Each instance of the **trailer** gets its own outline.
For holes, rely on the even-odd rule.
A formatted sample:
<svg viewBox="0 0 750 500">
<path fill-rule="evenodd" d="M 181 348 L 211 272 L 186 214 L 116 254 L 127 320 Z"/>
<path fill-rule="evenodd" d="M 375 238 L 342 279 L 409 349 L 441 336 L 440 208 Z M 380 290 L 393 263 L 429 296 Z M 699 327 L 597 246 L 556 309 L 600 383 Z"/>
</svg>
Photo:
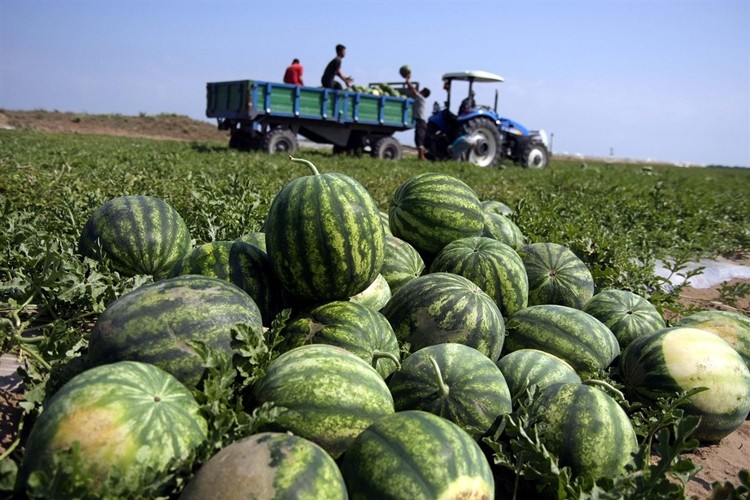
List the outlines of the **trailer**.
<svg viewBox="0 0 750 500">
<path fill-rule="evenodd" d="M 229 148 L 248 151 L 264 151 L 268 153 L 293 153 L 299 148 L 298 135 L 318 144 L 332 144 L 334 153 L 350 153 L 359 155 L 368 152 L 375 158 L 398 160 L 402 157 L 402 146 L 392 134 L 414 128 L 413 99 L 405 96 L 405 89 L 398 89 L 400 96 L 367 93 L 253 80 L 240 80 L 208 83 L 206 117 L 217 119 L 219 130 L 229 130 Z"/>
</svg>

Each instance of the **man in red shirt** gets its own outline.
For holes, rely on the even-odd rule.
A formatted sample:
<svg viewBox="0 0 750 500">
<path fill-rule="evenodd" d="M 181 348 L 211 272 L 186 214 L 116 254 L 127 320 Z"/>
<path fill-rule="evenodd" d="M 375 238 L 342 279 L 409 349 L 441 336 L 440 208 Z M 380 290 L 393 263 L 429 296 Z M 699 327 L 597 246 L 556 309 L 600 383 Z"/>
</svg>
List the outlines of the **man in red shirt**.
<svg viewBox="0 0 750 500">
<path fill-rule="evenodd" d="M 304 85 L 302 77 L 303 73 L 303 67 L 300 63 L 299 59 L 295 58 L 290 66 L 286 70 L 283 79 L 284 83 L 296 85 Z"/>
</svg>

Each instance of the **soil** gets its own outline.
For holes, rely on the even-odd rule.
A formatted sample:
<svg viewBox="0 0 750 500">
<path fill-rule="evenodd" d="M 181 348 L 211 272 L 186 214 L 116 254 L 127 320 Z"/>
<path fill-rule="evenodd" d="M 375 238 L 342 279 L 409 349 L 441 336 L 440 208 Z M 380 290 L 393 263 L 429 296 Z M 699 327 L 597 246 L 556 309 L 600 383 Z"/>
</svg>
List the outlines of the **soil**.
<svg viewBox="0 0 750 500">
<path fill-rule="evenodd" d="M 39 110 L 29 111 L 13 111 L 0 109 L 0 128 L 71 133 L 128 136 L 168 140 L 228 142 L 227 132 L 219 131 L 214 124 L 172 114 L 126 116 L 117 114 L 101 115 Z M 746 420 L 740 428 L 716 444 L 701 446 L 686 456 L 704 469 L 686 486 L 687 498 L 708 498 L 713 482 L 739 484 L 738 471 L 750 469 L 750 420 Z M 15 373 L 16 362 L 12 356 L 4 355 L 0 358 L 0 454 L 15 440 L 17 432 L 17 418 L 21 415 L 17 404 L 22 397 L 22 388 Z M 750 295 L 722 302 L 719 291 L 720 284 L 707 289 L 684 288 L 680 298 L 684 305 L 704 309 L 725 310 L 750 315 Z M 732 257 L 732 262 L 750 267 L 750 255 L 743 254 Z M 750 284 L 750 280 L 731 280 L 728 284 Z"/>
</svg>

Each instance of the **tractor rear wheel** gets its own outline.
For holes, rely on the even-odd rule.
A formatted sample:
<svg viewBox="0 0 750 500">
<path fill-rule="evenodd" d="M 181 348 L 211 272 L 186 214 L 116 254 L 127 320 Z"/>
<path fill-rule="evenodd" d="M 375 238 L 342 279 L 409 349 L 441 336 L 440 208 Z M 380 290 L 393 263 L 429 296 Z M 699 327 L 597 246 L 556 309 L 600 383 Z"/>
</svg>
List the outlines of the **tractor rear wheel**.
<svg viewBox="0 0 750 500">
<path fill-rule="evenodd" d="M 521 160 L 522 166 L 531 169 L 541 169 L 547 167 L 549 160 L 549 153 L 544 143 L 539 140 L 532 140 L 525 147 Z"/>
<path fill-rule="evenodd" d="M 376 158 L 396 161 L 402 159 L 402 150 L 401 145 L 398 140 L 390 136 L 386 137 L 383 137 L 377 140 L 372 147 L 371 156 Z"/>
<path fill-rule="evenodd" d="M 468 122 L 462 126 L 461 134 L 467 135 L 479 135 L 478 140 L 468 155 L 468 161 L 480 167 L 490 167 L 495 165 L 502 158 L 502 139 L 497 125 L 490 119 L 486 117 L 478 117 Z"/>
<path fill-rule="evenodd" d="M 276 128 L 269 131 L 264 137 L 262 149 L 268 153 L 294 153 L 299 149 L 297 137 L 290 129 L 280 128 Z"/>
</svg>

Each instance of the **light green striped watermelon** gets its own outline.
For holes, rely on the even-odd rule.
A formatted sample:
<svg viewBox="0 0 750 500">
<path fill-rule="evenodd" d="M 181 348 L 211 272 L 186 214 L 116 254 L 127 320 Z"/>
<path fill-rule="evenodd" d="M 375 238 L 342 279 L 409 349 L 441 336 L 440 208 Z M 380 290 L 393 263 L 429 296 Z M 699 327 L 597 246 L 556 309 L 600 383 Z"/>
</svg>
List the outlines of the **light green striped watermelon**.
<svg viewBox="0 0 750 500">
<path fill-rule="evenodd" d="M 407 282 L 421 275 L 425 269 L 425 264 L 423 259 L 416 249 L 408 243 L 396 237 L 387 235 L 385 242 L 385 258 L 381 269 L 381 273 L 388 283 L 392 294 Z"/>
<path fill-rule="evenodd" d="M 81 466 L 75 475 L 76 484 L 85 481 L 90 498 L 102 498 L 108 493 L 107 475 L 115 466 L 123 474 L 121 487 L 127 487 L 135 499 L 176 461 L 185 458 L 206 439 L 207 425 L 191 392 L 174 377 L 153 365 L 135 362 L 119 362 L 92 368 L 72 378 L 49 400 L 29 435 L 19 475 L 19 484 L 26 485 L 30 475 L 45 474 L 48 480 L 55 476 L 55 457 L 70 451 L 77 441 Z M 51 487 L 50 494 L 57 498 L 69 498 L 72 493 L 66 490 L 75 483 L 62 467 Z"/>
<path fill-rule="evenodd" d="M 392 233 L 390 228 L 389 217 L 388 213 L 381 210 L 379 211 L 380 215 L 383 226 L 386 236 L 392 236 Z"/>
<path fill-rule="evenodd" d="M 431 265 L 430 272 L 447 272 L 463 276 L 477 285 L 494 300 L 505 318 L 528 306 L 528 281 L 524 264 L 515 250 L 508 245 L 488 237 L 470 237 L 456 240 L 448 244 L 440 251 Z"/>
<path fill-rule="evenodd" d="M 152 275 L 156 278 L 166 277 L 175 263 L 191 250 L 191 240 L 189 230 L 179 213 L 163 199 L 147 196 L 123 196 L 109 200 L 95 210 L 84 225 L 79 239 L 78 250 L 80 254 L 98 260 L 105 259 L 111 262 L 112 268 L 127 276 L 142 274 Z"/>
<path fill-rule="evenodd" d="M 203 361 L 188 342 L 202 342 L 208 347 L 232 355 L 231 342 L 231 330 L 240 324 L 248 326 L 260 335 L 263 329 L 260 311 L 249 295 L 231 283 L 217 278 L 195 275 L 184 275 L 144 285 L 122 296 L 108 305 L 93 327 L 89 341 L 89 361 L 93 366 L 120 361 L 139 361 L 153 364 L 172 374 L 189 387 L 196 387 L 204 374 Z"/>
<path fill-rule="evenodd" d="M 623 351 L 619 364 L 619 369 L 628 395 L 642 401 L 651 402 L 662 396 L 702 387 L 709 389 L 692 396 L 688 405 L 683 407 L 685 413 L 700 416 L 700 424 L 692 436 L 702 441 L 716 442 L 737 429 L 744 421 L 750 412 L 750 370 L 741 357 L 729 344 L 716 334 L 695 328 L 683 327 L 672 327 L 639 337 Z"/>
<path fill-rule="evenodd" d="M 452 499 L 494 499 L 494 480 L 489 463 L 478 444 L 471 436 L 454 423 L 427 412 L 415 410 L 395 413 L 377 420 L 360 434 L 344 456 L 341 466 L 341 471 L 347 486 L 349 497 L 353 499 L 399 498 L 413 500 Z"/>
<path fill-rule="evenodd" d="M 391 299 L 381 312 L 388 319 L 400 343 L 409 343 L 410 352 L 414 352 L 426 346 L 449 342 L 461 343 L 473 347 L 495 361 L 499 358 L 505 338 L 505 323 L 497 303 L 476 285 L 464 277 L 449 273 L 431 273 L 409 281 L 394 293 Z"/>
<path fill-rule="evenodd" d="M 481 202 L 484 219 L 484 226 L 482 235 L 499 241 L 510 246 L 515 250 L 520 249 L 524 243 L 524 236 L 520 229 L 510 217 L 512 213 L 511 209 L 503 203 L 491 200 L 486 200 Z"/>
<path fill-rule="evenodd" d="M 570 467 L 574 474 L 586 476 L 596 479 L 603 477 L 613 477 L 623 474 L 626 466 L 633 461 L 633 455 L 638 449 L 636 434 L 626 413 L 611 396 L 599 389 L 580 383 L 552 384 L 543 390 L 535 401 L 533 412 L 538 422 L 544 425 L 544 430 L 540 435 L 540 439 L 546 448 L 558 457 L 560 465 Z"/>
<path fill-rule="evenodd" d="M 175 264 L 171 270 L 170 277 L 191 274 L 209 276 L 231 281 L 230 274 L 230 264 L 229 253 L 234 241 L 214 241 L 207 243 L 198 245 L 193 248 L 179 260 Z"/>
<path fill-rule="evenodd" d="M 553 384 L 562 383 L 581 383 L 581 379 L 572 366 L 562 359 L 550 353 L 536 349 L 520 349 L 502 356 L 498 361 L 497 365 L 503 374 L 509 389 L 513 402 L 521 397 L 529 387 L 536 386 L 539 391 Z"/>
<path fill-rule="evenodd" d="M 349 298 L 350 301 L 363 305 L 377 311 L 381 310 L 390 299 L 392 294 L 389 284 L 382 274 L 378 274 L 378 275 L 374 282 L 363 291 Z"/>
<path fill-rule="evenodd" d="M 425 347 L 409 355 L 387 383 L 393 396 L 395 411 L 423 410 L 450 420 L 478 439 L 491 429 L 500 416 L 511 412 L 511 400 L 508 386 L 499 367 L 483 354 L 475 349 L 461 344 L 445 343 Z"/>
<path fill-rule="evenodd" d="M 610 329 L 617 339 L 622 350 L 636 338 L 642 335 L 666 328 L 665 322 L 658 310 L 646 299 L 634 293 L 624 290 L 611 289 L 595 294 L 583 310 L 598 319 Z"/>
<path fill-rule="evenodd" d="M 394 412 L 393 400 L 386 384 L 378 372 L 358 356 L 340 347 L 322 344 L 311 344 L 295 348 L 282 354 L 269 364 L 265 375 L 256 381 L 252 389 L 251 405 L 257 406 L 266 403 L 287 409 L 261 430 L 289 432 L 310 440 L 321 446 L 335 459 L 341 456 L 350 446 L 355 438 L 371 423 Z"/>
<path fill-rule="evenodd" d="M 480 202 L 472 188 L 459 179 L 449 175 L 438 173 L 425 173 L 413 177 L 402 183 L 392 195 L 389 207 L 389 221 L 393 235 L 408 242 L 424 256 L 434 256 L 447 244 L 456 239 L 482 235 L 484 220 Z"/>
<path fill-rule="evenodd" d="M 750 318 L 737 313 L 727 311 L 709 310 L 694 313 L 678 321 L 674 326 L 696 328 L 716 334 L 732 346 L 740 355 L 750 369 Z"/>
<path fill-rule="evenodd" d="M 509 318 L 506 324 L 506 333 L 505 352 L 508 353 L 522 349 L 539 349 L 561 358 L 573 367 L 580 376 L 586 376 L 607 368 L 621 352 L 615 336 L 604 324 L 592 316 L 578 309 L 559 305 L 546 304 L 526 307 Z"/>
<path fill-rule="evenodd" d="M 583 261 L 579 258 L 567 247 L 551 242 L 542 242 L 525 245 L 518 251 L 526 268 L 529 284 L 529 305 L 554 304 L 582 309 L 594 295 L 594 282 L 592 274 Z"/>
<path fill-rule="evenodd" d="M 314 174 L 290 181 L 275 197 L 269 209 L 265 228 L 267 252 L 274 270 L 283 287 L 293 295 L 304 301 L 317 303 L 332 300 L 344 300 L 364 290 L 376 279 L 384 260 L 385 248 L 385 235 L 378 207 L 372 197 L 358 181 L 346 175 L 338 173 L 320 174 L 311 163 L 307 162 Z"/>
<path fill-rule="evenodd" d="M 337 464 L 321 447 L 306 439 L 286 433 L 262 432 L 230 444 L 223 448 L 207 461 L 190 480 L 180 496 L 180 500 L 223 499 L 241 498 L 317 500 L 321 499 L 344 500 L 348 498 L 346 486 Z"/>
<path fill-rule="evenodd" d="M 251 244 L 266 252 L 266 240 L 265 233 L 261 231 L 254 231 L 247 233 L 243 234 L 238 240 Z"/>
<path fill-rule="evenodd" d="M 281 331 L 284 340 L 278 350 L 284 351 L 308 344 L 326 344 L 341 347 L 358 356 L 375 368 L 385 378 L 398 368 L 400 359 L 399 345 L 391 325 L 381 313 L 358 303 L 342 301 L 334 301 L 305 310 L 289 320 Z"/>
</svg>

